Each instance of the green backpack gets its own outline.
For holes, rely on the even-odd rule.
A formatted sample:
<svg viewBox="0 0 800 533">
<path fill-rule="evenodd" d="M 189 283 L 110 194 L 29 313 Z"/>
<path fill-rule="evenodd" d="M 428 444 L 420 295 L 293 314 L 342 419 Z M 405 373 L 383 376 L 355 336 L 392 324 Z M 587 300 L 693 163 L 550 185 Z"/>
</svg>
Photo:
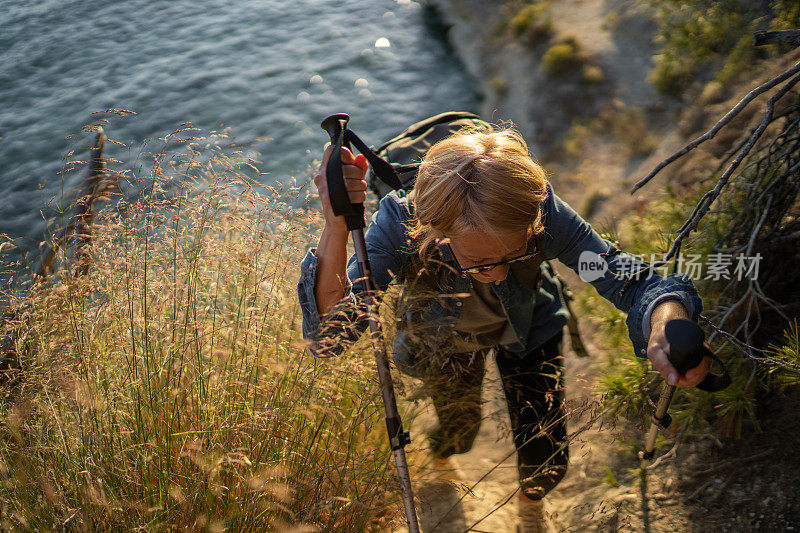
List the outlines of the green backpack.
<svg viewBox="0 0 800 533">
<path fill-rule="evenodd" d="M 432 145 L 462 128 L 488 124 L 475 114 L 467 112 L 446 112 L 428 118 L 411 125 L 404 131 L 381 145 L 374 152 L 394 167 L 405 190 L 410 191 L 413 187 L 421 160 Z M 549 268 L 558 286 L 562 300 L 569 313 L 568 330 L 573 350 L 579 357 L 586 357 L 588 353 L 579 334 L 576 316 L 570 304 L 573 297 L 564 280 L 557 276 L 551 266 L 545 262 L 543 268 Z M 366 177 L 371 190 L 381 199 L 393 189 L 375 176 L 371 167 Z"/>
<path fill-rule="evenodd" d="M 413 124 L 400 134 L 381 145 L 374 152 L 393 166 L 399 175 L 404 190 L 410 191 L 413 187 L 420 161 L 432 145 L 464 127 L 485 124 L 477 115 L 468 112 L 446 112 L 428 118 Z M 370 188 L 381 199 L 393 189 L 377 178 L 370 167 L 367 178 Z"/>
</svg>

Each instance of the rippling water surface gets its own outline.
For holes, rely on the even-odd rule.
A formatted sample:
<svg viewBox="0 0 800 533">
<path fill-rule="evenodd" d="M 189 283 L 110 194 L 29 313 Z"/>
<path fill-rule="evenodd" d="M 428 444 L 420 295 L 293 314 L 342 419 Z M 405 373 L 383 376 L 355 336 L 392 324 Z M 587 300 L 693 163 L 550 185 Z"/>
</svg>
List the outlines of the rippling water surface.
<svg viewBox="0 0 800 533">
<path fill-rule="evenodd" d="M 84 173 L 71 173 L 63 181 L 58 174 L 67 151 L 75 148 L 80 156 L 92 137 L 79 129 L 108 116 L 95 113 L 110 108 L 133 110 L 137 114 L 123 118 L 114 116 L 105 129 L 110 138 L 135 147 L 145 140 L 163 136 L 187 121 L 204 131 L 228 127 L 239 143 L 250 144 L 261 153 L 263 181 L 286 181 L 293 176 L 304 177 L 305 169 L 327 140 L 318 123 L 328 114 L 343 111 L 352 115 L 351 127 L 372 145 L 404 128 L 408 123 L 445 110 L 475 110 L 478 98 L 447 45 L 431 11 L 410 0 L 324 0 L 211 2 L 199 0 L 133 0 L 114 2 L 5 0 L 0 15 L 0 232 L 20 239 L 21 247 L 33 247 L 44 236 L 43 206 L 64 191 L 73 190 Z M 106 155 L 120 160 L 117 169 L 133 168 L 140 163 L 132 152 L 113 144 Z"/>
</svg>

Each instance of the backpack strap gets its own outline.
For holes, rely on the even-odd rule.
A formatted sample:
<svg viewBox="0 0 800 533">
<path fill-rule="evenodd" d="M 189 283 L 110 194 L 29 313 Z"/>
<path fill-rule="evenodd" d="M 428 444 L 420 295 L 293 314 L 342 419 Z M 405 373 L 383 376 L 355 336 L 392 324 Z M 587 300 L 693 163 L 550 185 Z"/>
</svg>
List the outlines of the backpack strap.
<svg viewBox="0 0 800 533">
<path fill-rule="evenodd" d="M 570 343 L 573 351 L 577 357 L 584 358 L 590 356 L 581 336 L 577 316 L 571 303 L 574 297 L 571 291 L 564 280 L 555 271 L 552 267 L 549 262 L 545 262 L 546 267 L 556 285 L 561 300 L 568 313 L 567 326 L 567 332 L 570 338 Z"/>
<path fill-rule="evenodd" d="M 448 123 L 458 120 L 471 120 L 482 121 L 478 115 L 468 112 L 445 112 L 428 118 L 411 125 L 398 135 L 384 143 L 375 150 L 377 152 L 385 151 L 389 146 L 405 138 L 419 136 L 436 125 Z"/>
</svg>

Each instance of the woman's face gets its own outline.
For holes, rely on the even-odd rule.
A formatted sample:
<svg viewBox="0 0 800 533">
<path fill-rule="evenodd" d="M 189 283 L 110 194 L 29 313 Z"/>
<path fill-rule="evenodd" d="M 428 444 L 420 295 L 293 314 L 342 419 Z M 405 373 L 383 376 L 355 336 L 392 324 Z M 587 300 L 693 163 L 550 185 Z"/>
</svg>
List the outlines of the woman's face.
<svg viewBox="0 0 800 533">
<path fill-rule="evenodd" d="M 504 236 L 493 236 L 483 233 L 469 233 L 456 237 L 449 238 L 450 246 L 455 256 L 462 268 L 468 268 L 474 266 L 494 263 L 513 258 L 525 253 L 527 242 L 527 233 L 523 231 L 518 233 Z M 505 280 L 509 269 L 508 265 L 499 265 L 491 269 L 477 274 L 469 274 L 476 280 L 483 283 Z"/>
</svg>

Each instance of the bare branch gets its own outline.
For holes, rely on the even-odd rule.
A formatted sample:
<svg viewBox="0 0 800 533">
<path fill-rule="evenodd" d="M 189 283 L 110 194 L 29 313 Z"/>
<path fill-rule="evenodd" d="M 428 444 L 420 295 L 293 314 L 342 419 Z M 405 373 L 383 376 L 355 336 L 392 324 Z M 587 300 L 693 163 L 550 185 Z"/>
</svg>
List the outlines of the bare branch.
<svg viewBox="0 0 800 533">
<path fill-rule="evenodd" d="M 730 177 L 764 132 L 771 121 L 775 102 L 785 95 L 800 79 L 799 74 L 771 97 L 767 103 L 764 117 L 758 128 L 753 132 L 744 148 L 739 153 L 720 178 L 715 187 L 704 196 L 700 203 L 703 207 L 696 208 L 689 219 L 685 222 L 667 254 L 662 259 L 666 262 L 675 255 L 682 242 L 690 233 L 696 229 L 699 222 L 709 210 L 712 203 L 718 198 Z M 800 72 L 800 63 L 796 67 Z"/>
<path fill-rule="evenodd" d="M 771 195 L 767 198 L 767 203 L 765 207 L 761 218 L 756 226 L 752 232 L 748 244 L 746 255 L 750 256 L 752 252 L 757 237 L 763 227 L 769 212 L 770 207 L 773 200 L 773 196 Z"/>
<path fill-rule="evenodd" d="M 800 30 L 784 30 L 782 31 L 759 31 L 754 34 L 754 42 L 755 46 L 761 46 L 769 44 L 786 43 L 794 48 L 800 46 Z"/>
<path fill-rule="evenodd" d="M 800 63 L 798 63 L 791 68 L 778 76 L 756 88 L 747 95 L 717 123 L 709 130 L 704 134 L 688 144 L 683 148 L 657 165 L 648 175 L 633 186 L 630 192 L 632 194 L 646 184 L 664 168 L 668 165 L 692 150 L 704 142 L 712 138 L 727 124 L 734 118 L 753 100 L 760 95 L 790 78 L 800 71 Z M 797 82 L 795 80 L 792 85 Z"/>
</svg>

